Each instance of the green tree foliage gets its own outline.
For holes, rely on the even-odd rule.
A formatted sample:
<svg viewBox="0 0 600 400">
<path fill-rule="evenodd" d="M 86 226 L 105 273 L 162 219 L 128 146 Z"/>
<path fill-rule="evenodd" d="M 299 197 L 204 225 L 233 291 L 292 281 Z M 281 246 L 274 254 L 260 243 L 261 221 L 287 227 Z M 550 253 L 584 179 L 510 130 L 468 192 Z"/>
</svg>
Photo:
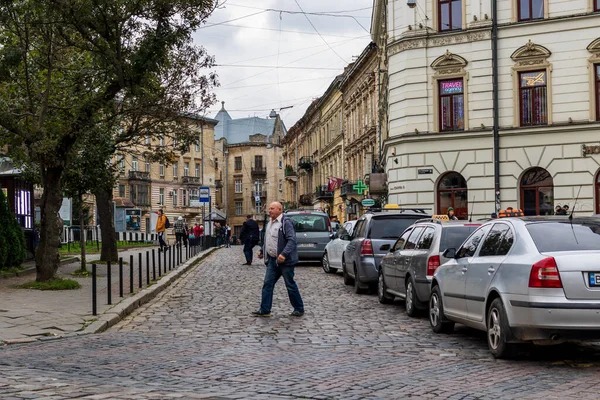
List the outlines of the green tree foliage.
<svg viewBox="0 0 600 400">
<path fill-rule="evenodd" d="M 20 266 L 26 255 L 26 250 L 24 232 L 10 209 L 8 202 L 2 190 L 0 190 L 0 269 L 5 268 Z"/>
<path fill-rule="evenodd" d="M 68 172 L 80 164 L 77 159 L 87 153 L 106 160 L 89 166 L 84 174 L 102 177 L 110 168 L 110 161 L 115 151 L 140 143 L 142 134 L 180 137 L 181 146 L 191 143 L 194 136 L 190 128 L 180 122 L 182 113 L 192 112 L 202 114 L 215 99 L 210 90 L 217 81 L 213 73 L 201 74 L 215 63 L 204 49 L 193 44 L 192 35 L 218 4 L 216 0 L 23 0 L 18 1 L 0 0 L 0 144 L 8 147 L 11 158 L 37 182 L 42 185 L 40 242 L 36 252 L 37 280 L 52 280 L 59 264 L 59 233 L 58 216 Z M 169 149 L 151 149 L 147 155 L 154 160 L 169 157 Z"/>
</svg>

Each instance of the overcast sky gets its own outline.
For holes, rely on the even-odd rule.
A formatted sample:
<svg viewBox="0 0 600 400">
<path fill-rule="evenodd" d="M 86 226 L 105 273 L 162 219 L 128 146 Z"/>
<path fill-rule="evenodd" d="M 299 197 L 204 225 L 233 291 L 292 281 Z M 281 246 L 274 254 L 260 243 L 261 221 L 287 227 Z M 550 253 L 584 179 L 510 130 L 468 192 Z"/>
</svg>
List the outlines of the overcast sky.
<svg viewBox="0 0 600 400">
<path fill-rule="evenodd" d="M 215 90 L 219 102 L 211 108 L 208 116 L 213 117 L 219 111 L 222 100 L 233 119 L 254 116 L 267 117 L 271 109 L 294 106 L 280 112 L 288 129 L 301 117 L 313 98 L 321 96 L 336 75 L 340 74 L 345 66 L 358 56 L 370 41 L 369 33 L 371 20 L 372 0 L 227 0 L 224 7 L 215 11 L 205 26 L 197 31 L 194 37 L 196 43 L 204 46 L 220 66 L 216 67 L 221 86 Z M 307 15 L 264 10 L 271 9 L 300 12 L 300 7 L 307 13 L 328 13 L 340 16 Z M 238 67 L 241 65 L 251 65 L 260 67 Z"/>
</svg>

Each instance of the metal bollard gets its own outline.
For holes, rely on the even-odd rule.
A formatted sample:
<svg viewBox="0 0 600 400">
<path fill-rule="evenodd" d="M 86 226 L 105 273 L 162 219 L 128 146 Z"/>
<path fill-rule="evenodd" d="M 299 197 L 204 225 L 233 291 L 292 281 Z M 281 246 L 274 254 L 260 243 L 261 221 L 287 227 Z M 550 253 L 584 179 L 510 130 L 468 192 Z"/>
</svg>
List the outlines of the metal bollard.
<svg viewBox="0 0 600 400">
<path fill-rule="evenodd" d="M 123 260 L 121 256 L 119 259 L 119 292 L 121 299 L 123 296 Z"/>
<path fill-rule="evenodd" d="M 146 251 L 146 285 L 148 286 L 150 283 L 150 270 L 149 251 Z"/>
<path fill-rule="evenodd" d="M 163 248 L 163 256 L 164 274 L 168 273 L 167 272 L 167 257 L 166 252 L 167 254 L 167 249 L 165 248 Z"/>
<path fill-rule="evenodd" d="M 156 271 L 155 254 L 155 249 L 152 249 L 152 262 L 153 278 L 154 282 L 156 279 Z M 160 261 L 160 256 L 159 259 Z"/>
<path fill-rule="evenodd" d="M 172 267 L 172 256 L 171 258 L 172 250 L 171 252 L 172 246 L 170 246 L 168 250 L 169 252 L 169 258 L 168 256 L 169 262 L 169 271 L 171 271 Z"/>
<path fill-rule="evenodd" d="M 112 279 L 111 262 L 109 259 L 107 262 L 107 304 L 110 305 L 112 304 Z"/>
<path fill-rule="evenodd" d="M 97 295 L 96 291 L 97 287 L 96 278 L 97 276 L 96 263 L 92 264 L 92 313 L 95 317 L 97 314 Z"/>
<path fill-rule="evenodd" d="M 129 280 L 130 286 L 130 293 L 133 293 L 134 291 L 134 256 L 132 255 L 130 255 L 130 282 Z"/>
<path fill-rule="evenodd" d="M 139 288 L 142 288 L 142 252 L 138 253 L 138 258 L 139 262 L 138 267 L 138 280 Z"/>
<path fill-rule="evenodd" d="M 161 249 L 159 249 L 158 254 L 158 276 L 160 277 L 162 276 L 162 272 L 161 255 Z"/>
</svg>

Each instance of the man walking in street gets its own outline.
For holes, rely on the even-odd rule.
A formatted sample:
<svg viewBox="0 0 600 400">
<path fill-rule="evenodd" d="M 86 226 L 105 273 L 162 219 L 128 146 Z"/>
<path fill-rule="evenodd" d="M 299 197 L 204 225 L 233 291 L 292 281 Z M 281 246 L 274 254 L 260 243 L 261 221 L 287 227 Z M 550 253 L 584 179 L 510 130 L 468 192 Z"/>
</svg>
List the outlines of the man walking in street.
<svg viewBox="0 0 600 400">
<path fill-rule="evenodd" d="M 257 222 L 252 219 L 252 215 L 247 215 L 247 220 L 243 224 L 240 234 L 240 239 L 244 246 L 243 251 L 247 262 L 241 265 L 251 265 L 253 256 L 253 248 L 258 244 L 259 240 L 259 227 Z"/>
<path fill-rule="evenodd" d="M 158 235 L 159 246 L 159 250 L 163 249 L 163 248 L 167 247 L 165 240 L 166 223 L 167 217 L 163 214 L 163 210 L 159 208 L 158 213 L 158 217 L 156 225 L 156 229 L 155 229 Z"/>
<path fill-rule="evenodd" d="M 260 309 L 251 314 L 257 317 L 269 317 L 271 311 L 274 287 L 279 278 L 283 276 L 291 304 L 294 309 L 290 316 L 299 317 L 304 316 L 304 305 L 297 285 L 294 279 L 294 268 L 298 261 L 296 234 L 293 222 L 282 215 L 282 204 L 278 202 L 272 202 L 269 208 L 270 221 L 265 229 L 265 233 L 263 247 L 259 253 L 257 258 L 263 258 L 267 267 L 262 290 L 262 297 Z"/>
<path fill-rule="evenodd" d="M 183 219 L 180 215 L 177 220 L 174 224 L 174 228 L 176 237 L 176 242 L 178 246 L 181 246 L 181 244 L 185 234 L 185 228 Z"/>
</svg>

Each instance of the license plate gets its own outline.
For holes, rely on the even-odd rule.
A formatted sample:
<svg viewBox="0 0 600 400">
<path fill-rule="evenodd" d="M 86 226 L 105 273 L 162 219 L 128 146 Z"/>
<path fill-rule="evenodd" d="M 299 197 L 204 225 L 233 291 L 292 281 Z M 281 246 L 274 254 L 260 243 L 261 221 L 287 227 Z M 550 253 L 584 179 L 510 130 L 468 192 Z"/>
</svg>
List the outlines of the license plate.
<svg viewBox="0 0 600 400">
<path fill-rule="evenodd" d="M 315 247 L 315 244 L 313 243 L 302 243 L 298 244 L 298 247 Z"/>
<path fill-rule="evenodd" d="M 588 272 L 589 280 L 589 285 L 592 286 L 600 286 L 600 273 L 598 273 L 590 272 L 589 274 Z"/>
</svg>

